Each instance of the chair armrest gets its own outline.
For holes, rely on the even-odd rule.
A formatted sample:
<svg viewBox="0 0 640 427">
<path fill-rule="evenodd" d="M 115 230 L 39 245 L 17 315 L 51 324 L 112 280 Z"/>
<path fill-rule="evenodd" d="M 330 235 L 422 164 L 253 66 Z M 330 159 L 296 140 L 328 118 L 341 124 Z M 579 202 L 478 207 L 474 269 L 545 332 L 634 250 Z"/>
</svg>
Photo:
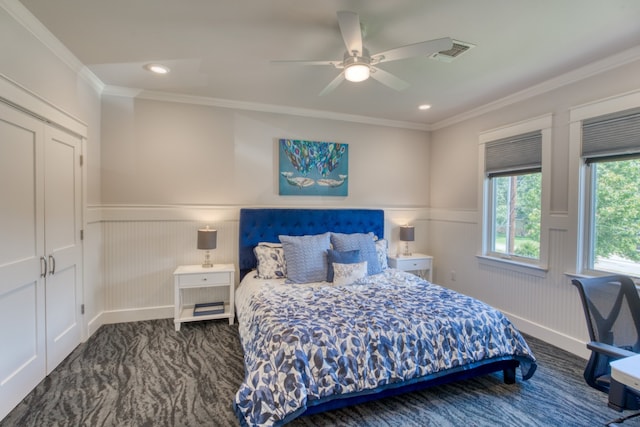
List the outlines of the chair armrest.
<svg viewBox="0 0 640 427">
<path fill-rule="evenodd" d="M 637 353 L 607 344 L 596 342 L 587 342 L 587 348 L 593 351 L 604 354 L 611 357 L 616 358 L 623 358 L 628 357 L 635 356 L 639 353 Z"/>
</svg>

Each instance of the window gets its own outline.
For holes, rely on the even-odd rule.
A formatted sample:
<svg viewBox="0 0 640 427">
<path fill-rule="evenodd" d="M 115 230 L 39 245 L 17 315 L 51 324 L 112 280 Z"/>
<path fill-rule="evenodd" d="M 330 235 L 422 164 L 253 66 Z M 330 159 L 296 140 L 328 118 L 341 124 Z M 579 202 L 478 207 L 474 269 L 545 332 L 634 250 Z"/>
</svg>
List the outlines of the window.
<svg viewBox="0 0 640 427">
<path fill-rule="evenodd" d="M 640 108 L 636 108 L 590 118 L 582 121 L 581 131 L 582 137 L 581 156 L 584 162 L 583 227 L 584 231 L 583 236 L 584 247 L 583 260 L 584 269 L 618 273 L 640 277 Z"/>
<path fill-rule="evenodd" d="M 491 177 L 492 210 L 491 239 L 490 251 L 504 255 L 539 259 L 540 246 L 541 186 L 541 171 L 533 171 L 526 173 Z"/>
<path fill-rule="evenodd" d="M 527 267 L 542 270 L 546 270 L 546 254 L 545 245 L 548 233 L 544 232 L 545 217 L 543 213 L 548 204 L 544 190 L 546 178 L 543 172 L 543 158 L 547 159 L 550 152 L 551 114 L 542 117 L 480 134 L 480 152 L 483 208 L 482 213 L 482 259 L 492 262 L 501 262 L 513 265 Z"/>
<path fill-rule="evenodd" d="M 489 227 L 489 252 L 504 257 L 518 257 L 539 259 L 540 253 L 541 185 L 541 132 L 537 131 L 486 143 L 485 148 L 485 171 L 488 181 L 490 218 Z"/>
</svg>

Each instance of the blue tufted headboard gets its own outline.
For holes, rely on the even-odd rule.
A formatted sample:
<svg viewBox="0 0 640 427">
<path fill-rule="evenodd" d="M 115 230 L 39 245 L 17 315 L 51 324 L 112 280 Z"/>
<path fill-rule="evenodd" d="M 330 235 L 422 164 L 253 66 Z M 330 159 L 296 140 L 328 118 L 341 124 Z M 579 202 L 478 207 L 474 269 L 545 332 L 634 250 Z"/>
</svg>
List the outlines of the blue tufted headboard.
<svg viewBox="0 0 640 427">
<path fill-rule="evenodd" d="M 278 235 L 292 235 L 297 236 L 319 234 L 328 231 L 343 233 L 355 233 L 372 232 L 380 238 L 384 238 L 384 211 L 373 209 L 316 209 L 252 208 L 240 210 L 239 229 L 239 260 L 240 280 L 252 269 L 256 267 L 256 259 L 252 249 L 260 242 L 279 242 Z"/>
</svg>

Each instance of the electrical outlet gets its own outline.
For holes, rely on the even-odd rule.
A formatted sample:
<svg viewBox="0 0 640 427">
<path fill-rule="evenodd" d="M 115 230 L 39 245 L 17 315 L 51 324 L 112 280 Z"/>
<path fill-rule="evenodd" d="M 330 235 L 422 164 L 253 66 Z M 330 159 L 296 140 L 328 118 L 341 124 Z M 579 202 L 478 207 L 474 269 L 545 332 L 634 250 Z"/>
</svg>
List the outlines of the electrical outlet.
<svg viewBox="0 0 640 427">
<path fill-rule="evenodd" d="M 451 270 L 450 274 L 451 280 L 452 281 L 456 281 L 456 272 L 455 270 Z"/>
</svg>

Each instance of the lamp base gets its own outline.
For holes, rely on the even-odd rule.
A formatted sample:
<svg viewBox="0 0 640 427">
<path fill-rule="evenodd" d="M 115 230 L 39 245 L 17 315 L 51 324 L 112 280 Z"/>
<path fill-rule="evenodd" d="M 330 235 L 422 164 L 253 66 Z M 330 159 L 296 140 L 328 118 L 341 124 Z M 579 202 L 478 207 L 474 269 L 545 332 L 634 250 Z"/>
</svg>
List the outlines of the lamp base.
<svg viewBox="0 0 640 427">
<path fill-rule="evenodd" d="M 210 253 L 208 249 L 205 254 L 205 259 L 202 265 L 203 268 L 212 268 L 213 266 L 210 259 Z"/>
<path fill-rule="evenodd" d="M 406 243 L 405 241 L 405 245 L 404 252 L 403 251 L 402 256 L 411 256 L 412 254 L 409 250 L 409 245 L 408 240 Z"/>
</svg>

